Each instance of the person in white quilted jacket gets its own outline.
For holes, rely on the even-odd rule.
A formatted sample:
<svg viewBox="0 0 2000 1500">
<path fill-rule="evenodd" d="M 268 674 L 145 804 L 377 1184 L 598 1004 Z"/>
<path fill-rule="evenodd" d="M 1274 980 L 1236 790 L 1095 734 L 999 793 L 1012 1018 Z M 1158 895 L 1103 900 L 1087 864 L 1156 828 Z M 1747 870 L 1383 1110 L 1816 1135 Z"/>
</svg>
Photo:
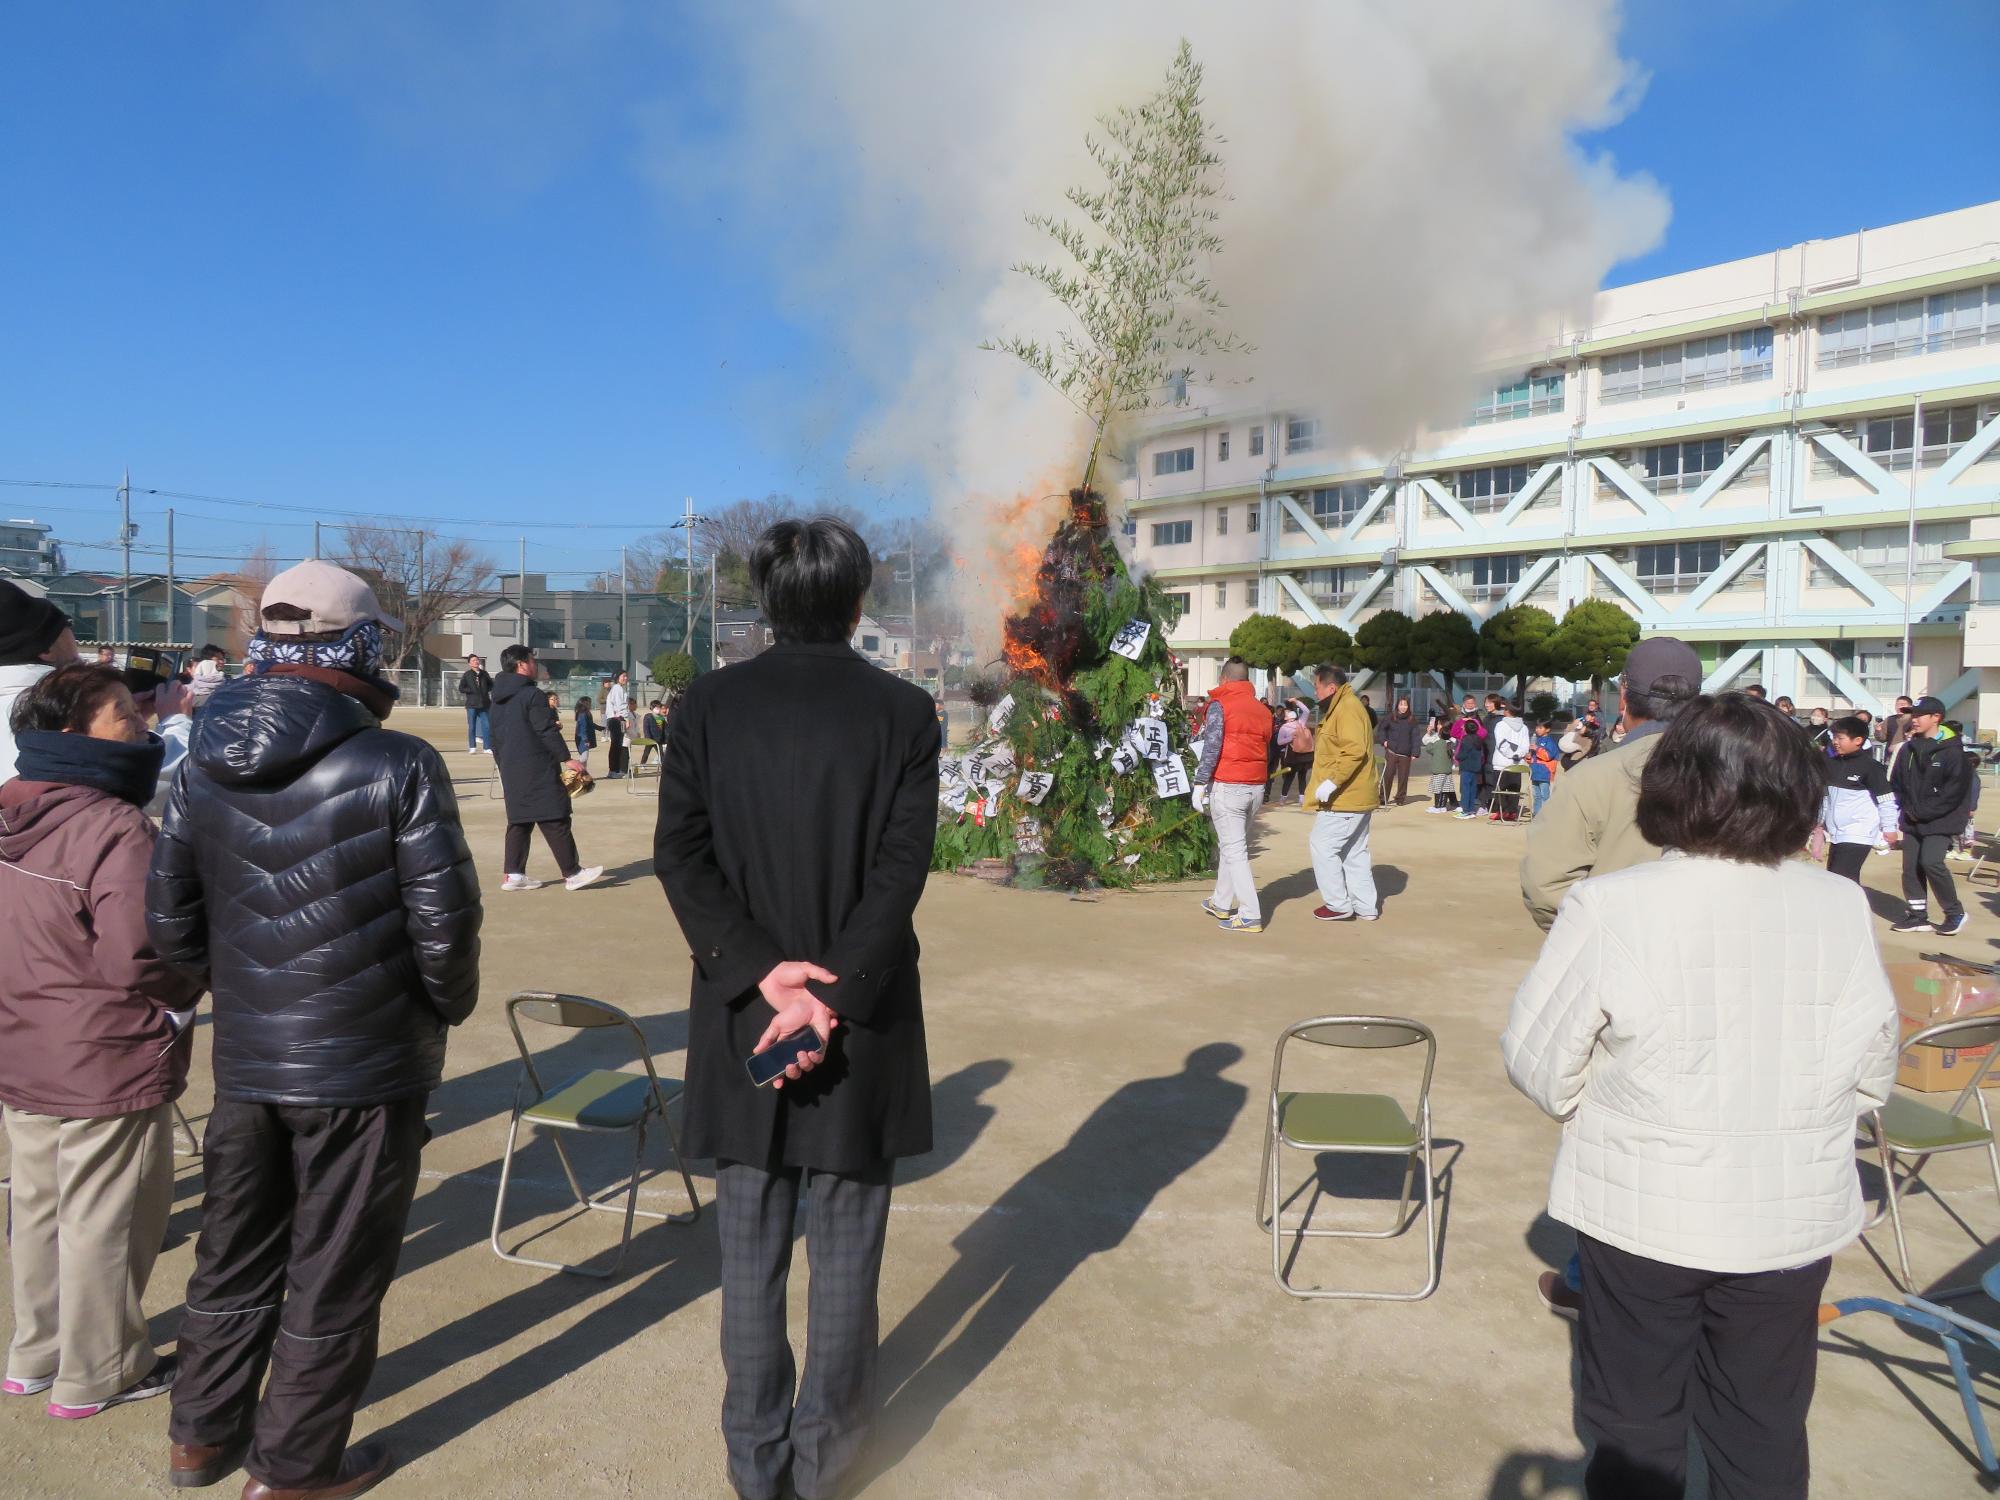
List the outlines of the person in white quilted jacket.
<svg viewBox="0 0 2000 1500">
<path fill-rule="evenodd" d="M 1772 708 L 1733 692 L 1692 702 L 1664 733 L 1643 772 L 1637 818 L 1644 837 L 1667 852 L 1662 860 L 1587 879 L 1570 891 L 1536 964 L 1514 999 L 1501 1051 L 1514 1084 L 1563 1125 L 1548 1212 L 1578 1230 L 1582 1259 L 1580 1422 L 1597 1438 L 1585 1481 L 1590 1497 L 1680 1496 L 1690 1422 L 1705 1450 L 1716 1500 L 1807 1496 L 1806 1419 L 1814 1385 L 1817 1310 L 1833 1253 L 1858 1237 L 1863 1211 L 1855 1160 L 1855 1118 L 1886 1101 L 1895 1076 L 1898 1018 L 1860 886 L 1795 859 L 1818 814 L 1824 782 L 1810 742 Z"/>
</svg>

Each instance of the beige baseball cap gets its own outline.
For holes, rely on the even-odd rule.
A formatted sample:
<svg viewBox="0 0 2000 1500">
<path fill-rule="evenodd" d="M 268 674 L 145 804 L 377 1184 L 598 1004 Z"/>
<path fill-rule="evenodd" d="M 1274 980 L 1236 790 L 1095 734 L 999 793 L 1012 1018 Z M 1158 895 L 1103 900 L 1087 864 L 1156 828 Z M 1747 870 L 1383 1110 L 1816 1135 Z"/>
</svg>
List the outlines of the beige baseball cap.
<svg viewBox="0 0 2000 1500">
<path fill-rule="evenodd" d="M 370 619 L 378 622 L 387 630 L 402 632 L 402 622 L 382 610 L 372 589 L 362 578 L 344 568 L 319 560 L 307 560 L 275 575 L 265 587 L 261 601 L 261 627 L 268 636 L 295 636 L 343 631 Z M 302 610 L 298 618 L 272 617 L 273 607 L 282 607 L 284 616 Z"/>
</svg>

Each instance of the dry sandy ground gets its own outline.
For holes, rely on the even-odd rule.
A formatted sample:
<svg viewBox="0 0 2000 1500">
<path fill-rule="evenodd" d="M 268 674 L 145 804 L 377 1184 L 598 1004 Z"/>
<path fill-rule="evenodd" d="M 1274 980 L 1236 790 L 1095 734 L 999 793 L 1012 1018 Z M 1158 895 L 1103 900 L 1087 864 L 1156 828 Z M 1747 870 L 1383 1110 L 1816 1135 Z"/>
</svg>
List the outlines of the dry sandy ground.
<svg viewBox="0 0 2000 1500">
<path fill-rule="evenodd" d="M 1414 806 L 1378 818 L 1376 866 L 1388 902 L 1378 925 L 1314 925 L 1302 814 L 1271 815 L 1257 862 L 1271 925 L 1261 938 L 1216 934 L 1188 888 L 1078 902 L 939 877 L 920 908 L 939 1148 L 902 1173 L 882 1295 L 885 1413 L 868 1496 L 1540 1496 L 1578 1493 L 1571 1330 L 1536 1302 L 1534 1276 L 1568 1255 L 1569 1235 L 1540 1213 L 1555 1130 L 1507 1085 L 1495 1043 L 1509 998 L 1538 945 L 1514 891 L 1521 830 L 1428 817 Z M 726 1496 L 719 1437 L 717 1250 L 713 1222 L 642 1227 L 621 1277 L 606 1284 L 501 1263 L 485 1244 L 516 1068 L 500 1007 L 517 987 L 563 988 L 613 1001 L 639 1017 L 663 1073 L 679 1073 L 688 959 L 647 864 L 653 803 L 606 784 L 578 806 L 581 846 L 617 878 L 587 893 L 498 894 L 500 813 L 478 781 L 491 763 L 451 754 L 488 891 L 483 1008 L 455 1037 L 377 1372 L 356 1432 L 388 1437 L 406 1465 L 383 1495 Z M 1425 1303 L 1302 1303 L 1279 1293 L 1253 1212 L 1271 1045 L 1285 1022 L 1336 1010 L 1411 1014 L 1434 1025 L 1441 1043 L 1434 1097 L 1448 1199 L 1442 1289 Z M 1974 1494 L 1979 1486 L 1940 1352 L 1878 1318 L 1842 1322 L 1825 1335 L 1812 1428 L 1819 1495 Z M 71 1425 L 45 1419 L 36 1400 L 0 1408 L 0 1494 L 98 1498 L 164 1491 L 165 1403 L 149 1403 Z M 1919 1273 L 1939 1285 L 1962 1280 L 1979 1247 L 1944 1207 L 1993 1237 L 2000 1215 L 1977 1160 L 1960 1155 L 1933 1168 L 1944 1198 L 1912 1205 Z M 1415 1284 L 1422 1244 L 1412 1236 L 1378 1244 L 1319 1240 L 1300 1265 L 1308 1280 Z M 200 1211 L 199 1165 L 184 1160 L 170 1238 L 149 1298 L 162 1347 L 173 1339 Z M 564 1203 L 549 1146 L 526 1153 L 514 1225 Z M 1832 1295 L 1886 1294 L 1890 1283 L 1863 1246 L 1838 1259 Z M 609 1252 L 618 1221 L 599 1215 L 538 1242 L 577 1257 Z M 1357 1212 L 1385 1219 L 1394 1182 L 1332 1167 L 1327 1182 L 1370 1197 Z M 2000 925 L 1988 894 L 1960 951 L 1988 952 Z M 449 749 L 458 724 L 434 712 L 406 717 Z M 204 1046 L 186 1106 L 199 1123 L 209 1090 Z M 678 1183 L 650 1183 L 645 1205 L 675 1207 Z M 1887 859 L 1870 862 L 1870 883 L 1893 887 Z M 618 1169 L 609 1152 L 590 1158 L 603 1182 Z"/>
</svg>

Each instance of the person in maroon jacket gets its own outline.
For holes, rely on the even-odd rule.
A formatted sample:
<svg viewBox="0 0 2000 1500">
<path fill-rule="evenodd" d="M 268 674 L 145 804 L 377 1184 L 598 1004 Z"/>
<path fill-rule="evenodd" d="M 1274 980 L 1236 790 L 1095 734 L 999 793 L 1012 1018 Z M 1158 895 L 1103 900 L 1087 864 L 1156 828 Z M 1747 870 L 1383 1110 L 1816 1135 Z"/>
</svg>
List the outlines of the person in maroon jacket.
<svg viewBox="0 0 2000 1500">
<path fill-rule="evenodd" d="M 175 1370 L 153 1348 L 142 1304 L 172 1201 L 171 1106 L 186 1086 L 189 1020 L 199 989 L 169 970 L 148 942 L 144 892 L 156 831 L 141 809 L 155 793 L 163 742 L 148 732 L 117 670 L 70 664 L 40 679 L 15 702 L 11 720 L 19 751 L 18 774 L 0 787 L 0 1097 L 12 1150 L 12 1287 L 15 1324 L 2 1391 L 14 1397 L 50 1392 L 49 1416 L 74 1419 L 168 1391 Z"/>
</svg>

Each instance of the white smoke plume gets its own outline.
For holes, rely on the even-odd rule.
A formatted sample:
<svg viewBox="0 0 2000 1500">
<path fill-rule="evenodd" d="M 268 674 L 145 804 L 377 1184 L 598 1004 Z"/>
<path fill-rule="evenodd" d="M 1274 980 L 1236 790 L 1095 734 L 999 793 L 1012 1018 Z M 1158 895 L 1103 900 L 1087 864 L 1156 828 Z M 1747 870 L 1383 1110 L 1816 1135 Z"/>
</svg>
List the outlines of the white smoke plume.
<svg viewBox="0 0 2000 1500">
<path fill-rule="evenodd" d="M 1207 114 L 1224 139 L 1223 254 L 1213 274 L 1230 306 L 1224 323 L 1257 351 L 1232 377 L 1255 379 L 1242 396 L 1314 409 L 1340 445 L 1384 455 L 1465 411 L 1487 353 L 1538 348 L 1563 321 L 1574 324 L 1613 265 L 1656 244 L 1669 212 L 1663 192 L 1578 145 L 1633 107 L 1640 79 L 1618 51 L 1614 0 L 1282 0 L 1232 7 L 1178 0 L 1024 0 L 992 8 L 930 3 L 826 5 L 795 0 L 757 25 L 736 9 L 713 41 L 739 64 L 722 131 L 692 150 L 682 129 L 660 130 L 654 167 L 682 191 L 733 193 L 757 218 L 801 302 L 844 308 L 856 367 L 882 397 L 851 458 L 870 477 L 920 467 L 938 513 L 967 540 L 973 616 L 997 620 L 995 581 L 1019 543 L 1046 537 L 1048 517 L 1014 502 L 1051 493 L 1076 471 L 1079 425 L 1065 404 L 979 340 L 996 333 L 1052 331 L 1060 314 L 1007 266 L 1051 251 L 1022 221 L 1028 211 L 1061 211 L 1064 187 L 1091 179 L 1082 141 L 1095 116 L 1156 89 L 1182 35 L 1204 65 Z M 831 190 L 841 205 L 832 222 L 795 213 Z"/>
</svg>

